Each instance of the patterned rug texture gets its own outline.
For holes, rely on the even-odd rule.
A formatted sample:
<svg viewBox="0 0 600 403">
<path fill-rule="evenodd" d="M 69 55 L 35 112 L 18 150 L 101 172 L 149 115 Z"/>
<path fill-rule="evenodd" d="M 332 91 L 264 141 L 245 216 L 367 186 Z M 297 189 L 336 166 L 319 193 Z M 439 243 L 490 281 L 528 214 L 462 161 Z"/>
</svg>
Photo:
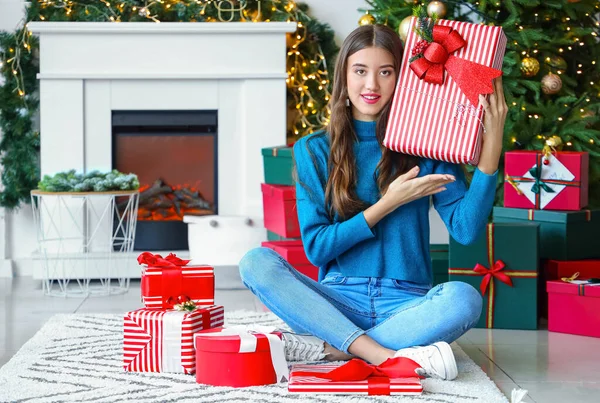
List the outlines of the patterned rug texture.
<svg viewBox="0 0 600 403">
<path fill-rule="evenodd" d="M 285 383 L 274 385 L 239 389 L 195 384 L 195 376 L 181 374 L 141 373 L 124 372 L 122 365 L 123 315 L 109 314 L 62 314 L 52 317 L 32 339 L 28 341 L 12 359 L 0 369 L 0 402 L 82 402 L 107 403 L 128 401 L 135 402 L 211 402 L 253 402 L 272 403 L 309 402 L 370 402 L 463 402 L 508 403 L 507 399 L 481 369 L 454 342 L 453 349 L 458 362 L 459 377 L 451 382 L 428 379 L 424 380 L 424 393 L 420 396 L 403 397 L 375 396 L 345 396 L 289 394 Z M 226 325 L 245 325 L 256 324 L 286 327 L 274 314 L 245 311 L 225 312 Z"/>
</svg>

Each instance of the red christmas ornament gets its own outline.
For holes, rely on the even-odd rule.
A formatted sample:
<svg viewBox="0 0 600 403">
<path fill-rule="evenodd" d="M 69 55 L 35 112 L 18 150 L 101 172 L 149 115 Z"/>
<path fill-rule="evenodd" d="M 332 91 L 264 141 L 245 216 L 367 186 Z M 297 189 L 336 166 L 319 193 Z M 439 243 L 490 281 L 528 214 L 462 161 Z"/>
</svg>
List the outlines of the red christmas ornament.
<svg viewBox="0 0 600 403">
<path fill-rule="evenodd" d="M 549 165 L 550 161 L 548 159 L 544 158 L 543 160 L 543 164 L 545 165 Z"/>
<path fill-rule="evenodd" d="M 412 50 L 412 56 L 414 56 L 423 53 L 428 46 L 430 44 L 425 40 L 420 40 L 420 41 L 416 43 Z"/>
</svg>

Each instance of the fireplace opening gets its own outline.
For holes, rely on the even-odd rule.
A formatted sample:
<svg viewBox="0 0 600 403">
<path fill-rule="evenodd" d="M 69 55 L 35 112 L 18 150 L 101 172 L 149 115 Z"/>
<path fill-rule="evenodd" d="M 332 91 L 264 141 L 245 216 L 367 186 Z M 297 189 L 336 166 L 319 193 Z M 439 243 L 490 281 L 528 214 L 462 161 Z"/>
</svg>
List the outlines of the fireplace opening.
<svg viewBox="0 0 600 403">
<path fill-rule="evenodd" d="M 140 184 L 139 208 L 134 250 L 188 250 L 187 224 L 182 221 L 184 215 L 209 215 L 218 214 L 217 157 L 217 110 L 202 110 L 200 111 L 112 111 L 112 154 L 113 168 L 126 173 L 134 173 L 138 176 Z"/>
</svg>

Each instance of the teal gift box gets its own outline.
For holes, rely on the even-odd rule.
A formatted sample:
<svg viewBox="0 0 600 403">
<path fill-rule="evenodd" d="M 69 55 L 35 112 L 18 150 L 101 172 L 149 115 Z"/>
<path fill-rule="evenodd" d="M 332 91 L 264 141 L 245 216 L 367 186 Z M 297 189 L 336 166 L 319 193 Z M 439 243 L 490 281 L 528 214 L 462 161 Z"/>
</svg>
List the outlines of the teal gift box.
<svg viewBox="0 0 600 403">
<path fill-rule="evenodd" d="M 267 230 L 267 237 L 268 241 L 282 241 L 295 240 L 299 240 L 302 238 L 286 238 L 275 233 L 271 231 Z"/>
<path fill-rule="evenodd" d="M 430 255 L 432 264 L 433 280 L 433 286 L 443 283 L 448 282 L 449 280 L 448 270 L 449 266 L 449 244 L 430 244 Z"/>
<path fill-rule="evenodd" d="M 493 222 L 498 223 L 513 223 L 534 222 L 540 225 L 540 258 L 558 260 L 575 260 L 600 258 L 600 210 L 562 211 L 539 210 L 499 207 L 493 207 Z"/>
<path fill-rule="evenodd" d="M 292 147 L 284 146 L 279 146 L 277 147 L 268 147 L 262 149 L 265 184 L 272 184 L 286 185 L 290 186 L 295 185 L 292 174 L 294 161 L 293 163 Z"/>
<path fill-rule="evenodd" d="M 539 225 L 534 223 L 512 224 L 497 224 L 488 224 L 484 232 L 473 244 L 466 246 L 450 239 L 449 281 L 461 281 L 471 284 L 483 295 L 482 313 L 475 327 L 484 328 L 523 329 L 537 329 L 538 308 L 537 303 Z"/>
</svg>

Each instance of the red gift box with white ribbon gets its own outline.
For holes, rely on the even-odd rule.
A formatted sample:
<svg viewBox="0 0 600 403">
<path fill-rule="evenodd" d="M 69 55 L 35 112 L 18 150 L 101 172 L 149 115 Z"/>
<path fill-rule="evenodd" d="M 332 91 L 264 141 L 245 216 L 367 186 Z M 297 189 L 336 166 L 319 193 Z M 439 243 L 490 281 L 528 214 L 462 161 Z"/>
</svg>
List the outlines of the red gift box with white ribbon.
<svg viewBox="0 0 600 403">
<path fill-rule="evenodd" d="M 421 366 L 412 360 L 404 357 L 397 357 L 389 359 L 377 366 L 369 364 L 359 359 L 354 359 L 344 364 L 310 365 L 297 364 L 292 367 L 288 389 L 292 393 L 341 394 L 378 395 L 418 395 L 422 393 L 423 389 L 420 378 L 416 371 Z"/>
<path fill-rule="evenodd" d="M 413 31 L 418 21 L 412 18 L 405 46 L 405 51 L 390 111 L 383 145 L 393 151 L 453 163 L 477 165 L 481 149 L 484 111 L 478 100 L 478 94 L 490 94 L 494 91 L 492 79 L 500 76 L 507 39 L 501 27 L 446 20 L 439 20 L 433 28 L 433 42 L 427 43 Z"/>
<path fill-rule="evenodd" d="M 213 306 L 208 308 L 199 308 L 192 311 L 165 310 L 161 311 L 144 308 L 129 312 L 124 315 L 124 370 L 134 372 L 163 372 L 193 374 L 195 370 L 195 357 L 193 343 L 193 335 L 204 329 L 219 327 L 224 324 L 224 308 L 220 306 Z"/>
<path fill-rule="evenodd" d="M 194 302 L 198 307 L 208 307 L 214 305 L 214 268 L 207 265 L 188 265 L 189 260 L 180 259 L 172 253 L 163 259 L 161 255 L 144 252 L 138 256 L 138 263 L 143 266 L 141 278 L 141 287 L 142 301 L 145 307 L 152 309 L 171 309 L 176 304 L 190 300 Z"/>
<path fill-rule="evenodd" d="M 234 326 L 226 328 L 212 329 L 197 333 L 194 337 L 194 344 L 196 351 L 196 383 L 218 386 L 244 387 L 279 383 L 283 378 L 288 379 L 289 375 L 281 333 L 275 331 L 274 327 L 254 326 Z"/>
<path fill-rule="evenodd" d="M 519 150 L 505 153 L 504 207 L 532 209 L 579 211 L 588 205 L 588 187 L 589 153 L 585 152 L 566 151 L 546 152 L 531 150 Z"/>
</svg>

